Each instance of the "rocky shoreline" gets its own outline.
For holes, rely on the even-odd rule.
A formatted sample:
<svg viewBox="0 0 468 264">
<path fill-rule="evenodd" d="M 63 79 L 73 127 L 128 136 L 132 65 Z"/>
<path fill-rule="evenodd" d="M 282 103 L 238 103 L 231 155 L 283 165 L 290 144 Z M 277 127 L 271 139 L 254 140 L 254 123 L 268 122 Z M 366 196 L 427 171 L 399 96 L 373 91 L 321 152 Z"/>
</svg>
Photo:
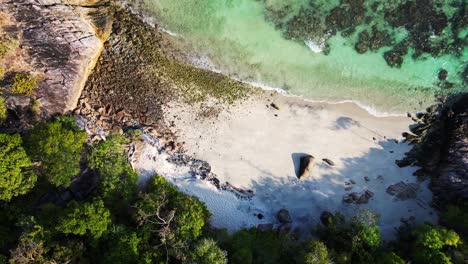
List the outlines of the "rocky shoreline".
<svg viewBox="0 0 468 264">
<path fill-rule="evenodd" d="M 438 104 L 428 108 L 426 112 L 417 114 L 415 119 L 416 123 L 411 127 L 411 133 L 405 133 L 407 141 L 414 145 L 411 151 L 409 151 L 404 159 L 397 161 L 397 165 L 402 166 L 416 165 L 421 167 L 414 175 L 422 177 L 427 176 L 431 177 L 431 188 L 434 194 L 437 204 L 444 204 L 461 200 L 468 199 L 468 93 L 451 95 Z"/>
</svg>

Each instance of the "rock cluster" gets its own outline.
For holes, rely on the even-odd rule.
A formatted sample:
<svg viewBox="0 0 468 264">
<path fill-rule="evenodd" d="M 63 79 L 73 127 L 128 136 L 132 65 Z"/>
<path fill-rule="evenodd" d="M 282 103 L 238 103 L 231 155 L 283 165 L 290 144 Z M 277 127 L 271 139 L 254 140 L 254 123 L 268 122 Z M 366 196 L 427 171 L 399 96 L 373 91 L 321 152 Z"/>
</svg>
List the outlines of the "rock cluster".
<svg viewBox="0 0 468 264">
<path fill-rule="evenodd" d="M 387 187 L 386 192 L 391 195 L 395 196 L 397 199 L 402 200 L 415 199 L 417 196 L 417 192 L 420 186 L 416 183 L 411 183 L 407 184 L 402 181 L 395 184 L 393 184 Z"/>
<path fill-rule="evenodd" d="M 444 202 L 454 201 L 468 198 L 468 93 L 454 95 L 449 97 L 439 104 L 432 107 L 428 108 L 426 113 L 421 113 L 417 115 L 417 124 L 411 128 L 411 133 L 405 134 L 407 141 L 414 145 L 412 149 L 407 153 L 405 158 L 396 162 L 399 167 L 414 165 L 422 167 L 414 174 L 418 176 L 431 176 L 431 189 L 435 195 L 435 199 Z"/>
<path fill-rule="evenodd" d="M 370 198 L 374 197 L 374 193 L 368 190 L 364 190 L 363 192 L 354 192 L 347 194 L 343 196 L 343 201 L 346 203 L 365 204 L 369 202 Z"/>
</svg>

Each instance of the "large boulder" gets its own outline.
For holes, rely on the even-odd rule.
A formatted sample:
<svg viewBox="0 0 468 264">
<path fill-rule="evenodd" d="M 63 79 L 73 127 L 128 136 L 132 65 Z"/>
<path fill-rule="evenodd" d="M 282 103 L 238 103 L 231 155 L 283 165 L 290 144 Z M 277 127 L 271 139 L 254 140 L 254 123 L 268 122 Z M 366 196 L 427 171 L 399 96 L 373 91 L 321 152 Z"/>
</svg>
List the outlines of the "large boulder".
<svg viewBox="0 0 468 264">
<path fill-rule="evenodd" d="M 308 177 L 310 174 L 314 165 L 315 161 L 314 157 L 311 155 L 307 155 L 300 158 L 300 163 L 298 177 L 300 179 L 306 177 Z"/>
<path fill-rule="evenodd" d="M 287 209 L 282 209 L 278 211 L 277 216 L 278 221 L 283 224 L 287 223 L 291 223 L 292 221 L 291 217 Z"/>
</svg>

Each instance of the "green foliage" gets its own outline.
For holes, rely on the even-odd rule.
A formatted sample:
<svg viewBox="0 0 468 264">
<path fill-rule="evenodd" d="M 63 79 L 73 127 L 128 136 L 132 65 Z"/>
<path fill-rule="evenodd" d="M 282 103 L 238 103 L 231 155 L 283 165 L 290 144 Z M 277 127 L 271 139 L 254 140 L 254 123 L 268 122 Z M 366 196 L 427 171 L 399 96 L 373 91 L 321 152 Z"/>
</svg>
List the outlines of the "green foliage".
<svg viewBox="0 0 468 264">
<path fill-rule="evenodd" d="M 37 85 L 37 77 L 31 74 L 19 73 L 17 73 L 13 78 L 13 84 L 12 82 L 11 92 L 14 93 L 19 94 L 32 95 L 33 92 Z"/>
<path fill-rule="evenodd" d="M 35 116 L 39 116 L 41 112 L 41 107 L 40 109 L 41 105 L 40 102 L 38 100 L 34 100 L 32 104 L 31 109 L 32 112 Z"/>
<path fill-rule="evenodd" d="M 448 205 L 446 211 L 442 214 L 441 219 L 444 223 L 450 227 L 457 229 L 461 229 L 468 230 L 468 203 L 463 204 L 463 203 L 458 206 L 456 205 Z"/>
<path fill-rule="evenodd" d="M 239 231 L 234 234 L 228 244 L 228 251 L 229 263 L 247 264 L 252 263 L 272 263 L 299 263 L 303 257 L 303 250 L 300 245 L 294 242 L 287 237 L 279 234 L 274 231 L 261 231 L 256 228 L 252 228 L 247 230 L 244 229 Z"/>
<path fill-rule="evenodd" d="M 405 264 L 406 262 L 399 256 L 396 253 L 392 252 L 384 252 L 380 254 L 378 254 L 375 258 L 375 264 Z"/>
<path fill-rule="evenodd" d="M 59 218 L 59 222 L 55 229 L 58 231 L 65 234 L 88 235 L 96 239 L 100 237 L 107 229 L 111 222 L 109 210 L 105 208 L 102 200 L 96 200 L 91 203 L 85 203 L 73 201 L 68 204 L 64 214 Z"/>
<path fill-rule="evenodd" d="M 367 211 L 360 212 L 360 213 L 349 221 L 346 221 L 343 215 L 337 212 L 330 220 L 328 226 L 324 228 L 322 227 L 318 228 L 318 233 L 320 236 L 326 243 L 328 247 L 345 254 L 342 253 L 343 263 L 367 263 L 372 262 L 373 255 L 381 244 L 381 236 L 379 227 L 377 225 L 377 216 Z"/>
<path fill-rule="evenodd" d="M 137 190 L 136 180 L 138 176 L 129 165 L 125 153 L 124 146 L 127 142 L 123 136 L 109 136 L 106 141 L 99 142 L 97 145 L 93 146 L 92 152 L 88 158 L 90 167 L 99 175 L 99 191 L 106 201 L 110 201 L 112 203 L 122 202 L 126 204 L 133 200 Z"/>
<path fill-rule="evenodd" d="M 3 123 L 6 119 L 8 114 L 7 109 L 5 103 L 5 99 L 1 97 L 0 98 L 0 124 Z"/>
<path fill-rule="evenodd" d="M 331 262 L 329 258 L 328 251 L 326 246 L 323 242 L 319 241 L 313 241 L 308 244 L 307 249 L 307 253 L 305 254 L 304 261 L 305 264 L 327 264 L 331 263 Z"/>
<path fill-rule="evenodd" d="M 2 37 L 0 37 L 0 60 L 7 55 L 11 53 L 19 46 L 19 42 L 8 38 Z"/>
<path fill-rule="evenodd" d="M 136 216 L 139 226 L 151 228 L 153 236 L 157 237 L 164 245 L 171 248 L 171 254 L 178 258 L 183 257 L 184 253 L 179 250 L 184 247 L 201 236 L 202 230 L 209 216 L 209 212 L 206 208 L 197 198 L 185 195 L 177 190 L 174 186 L 168 183 L 161 177 L 155 175 L 149 183 L 147 189 L 147 193 L 141 193 L 135 206 L 137 210 Z"/>
<path fill-rule="evenodd" d="M 226 264 L 227 262 L 226 256 L 226 252 L 219 248 L 215 241 L 212 239 L 208 239 L 206 238 L 199 241 L 195 246 L 191 253 L 191 259 L 193 263 L 200 264 Z"/>
<path fill-rule="evenodd" d="M 102 256 L 102 263 L 112 263 L 116 264 L 121 263 L 123 264 L 138 263 L 139 257 L 139 250 L 141 239 L 136 233 L 123 226 L 112 226 L 105 234 L 101 240 L 103 245 L 99 251 Z"/>
<path fill-rule="evenodd" d="M 3 80 L 5 75 L 5 71 L 6 71 L 4 66 L 1 64 L 0 65 L 0 81 L 1 81 Z"/>
<path fill-rule="evenodd" d="M 26 139 L 26 149 L 29 155 L 33 160 L 41 162 L 41 168 L 43 173 L 50 183 L 56 186 L 69 186 L 72 178 L 79 173 L 80 168 L 79 165 L 81 157 L 81 151 L 87 136 L 85 132 L 79 130 L 72 117 L 66 117 L 50 123 L 42 123 L 37 125 L 31 130 Z"/>
<path fill-rule="evenodd" d="M 19 134 L 10 135 L 8 134 L 0 134 L 0 200 L 8 201 L 12 198 L 26 193 L 33 187 L 36 182 L 37 178 L 36 174 L 31 169 L 32 163 L 22 146 L 22 140 Z"/>
<path fill-rule="evenodd" d="M 416 240 L 415 244 L 414 257 L 417 263 L 452 263 L 449 256 L 445 255 L 444 248 L 449 247 L 457 247 L 460 242 L 460 237 L 453 231 L 438 227 L 428 224 L 424 224 L 419 227 L 416 231 Z"/>
</svg>

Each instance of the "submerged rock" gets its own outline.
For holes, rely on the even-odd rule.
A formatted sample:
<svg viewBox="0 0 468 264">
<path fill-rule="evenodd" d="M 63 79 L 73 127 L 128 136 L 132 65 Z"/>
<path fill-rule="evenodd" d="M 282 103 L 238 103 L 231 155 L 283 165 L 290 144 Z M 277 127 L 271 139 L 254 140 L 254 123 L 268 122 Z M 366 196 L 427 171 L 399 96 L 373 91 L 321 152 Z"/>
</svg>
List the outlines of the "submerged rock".
<svg viewBox="0 0 468 264">
<path fill-rule="evenodd" d="M 310 174 L 314 165 L 315 161 L 314 157 L 312 155 L 308 155 L 300 158 L 300 166 L 298 176 L 299 180 L 300 179 L 304 177 L 308 177 Z"/>
</svg>

